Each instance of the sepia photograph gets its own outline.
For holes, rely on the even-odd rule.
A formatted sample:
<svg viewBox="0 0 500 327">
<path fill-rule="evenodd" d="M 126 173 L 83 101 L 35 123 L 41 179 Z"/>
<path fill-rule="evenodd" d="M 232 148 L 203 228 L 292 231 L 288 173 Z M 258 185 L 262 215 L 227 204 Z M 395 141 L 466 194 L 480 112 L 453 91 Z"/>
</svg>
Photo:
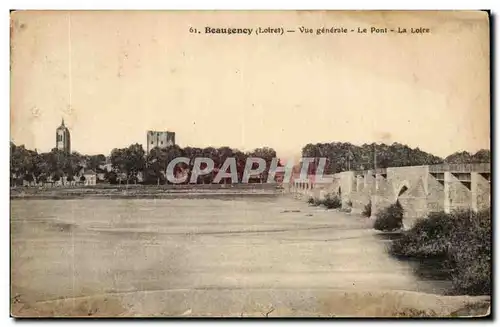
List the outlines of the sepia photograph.
<svg viewBox="0 0 500 327">
<path fill-rule="evenodd" d="M 489 11 L 433 11 L 225 10 L 11 10 L 10 19 L 10 315 L 14 318 L 469 318 L 491 317 L 492 279 L 490 26 L 492 17 Z"/>
</svg>

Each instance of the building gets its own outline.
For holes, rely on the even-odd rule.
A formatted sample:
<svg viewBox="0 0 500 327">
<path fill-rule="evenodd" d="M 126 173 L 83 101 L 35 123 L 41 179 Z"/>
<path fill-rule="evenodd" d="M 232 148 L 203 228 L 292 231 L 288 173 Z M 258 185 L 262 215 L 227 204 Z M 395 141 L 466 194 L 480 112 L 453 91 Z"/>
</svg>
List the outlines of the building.
<svg viewBox="0 0 500 327">
<path fill-rule="evenodd" d="M 161 148 L 165 148 L 169 146 L 175 145 L 175 132 L 163 131 L 147 131 L 147 151 L 148 155 L 149 153 L 153 148 L 157 147 Z"/>
<path fill-rule="evenodd" d="M 69 153 L 71 152 L 71 147 L 70 134 L 69 130 L 64 124 L 64 119 L 62 119 L 62 123 L 61 124 L 56 130 L 56 149 Z"/>
<path fill-rule="evenodd" d="M 81 178 L 80 176 L 80 181 L 85 185 L 89 186 L 93 186 L 96 185 L 97 181 L 97 173 L 94 171 L 90 169 L 85 169 L 83 172 Z"/>
</svg>

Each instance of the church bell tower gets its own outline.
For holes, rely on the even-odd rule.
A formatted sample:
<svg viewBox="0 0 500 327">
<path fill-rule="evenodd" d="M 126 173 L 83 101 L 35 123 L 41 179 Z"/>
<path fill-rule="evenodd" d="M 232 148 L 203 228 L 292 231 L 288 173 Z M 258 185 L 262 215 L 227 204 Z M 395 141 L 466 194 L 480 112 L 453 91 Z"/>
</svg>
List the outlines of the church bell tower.
<svg viewBox="0 0 500 327">
<path fill-rule="evenodd" d="M 71 150 L 70 133 L 68 129 L 65 125 L 64 123 L 64 119 L 63 118 L 61 124 L 56 130 L 56 149 L 63 151 L 70 154 Z"/>
</svg>

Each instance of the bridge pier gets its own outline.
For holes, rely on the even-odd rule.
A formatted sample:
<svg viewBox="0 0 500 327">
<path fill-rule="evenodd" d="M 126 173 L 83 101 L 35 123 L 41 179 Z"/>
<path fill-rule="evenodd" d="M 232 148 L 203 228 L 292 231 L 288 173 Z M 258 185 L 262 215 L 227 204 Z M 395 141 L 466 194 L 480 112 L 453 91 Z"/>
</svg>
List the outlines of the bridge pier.
<svg viewBox="0 0 500 327">
<path fill-rule="evenodd" d="M 477 211 L 486 209 L 490 207 L 491 196 L 490 185 L 491 173 L 485 173 L 471 172 L 471 180 L 472 210 Z"/>
<path fill-rule="evenodd" d="M 376 213 L 382 209 L 387 207 L 394 203 L 392 200 L 394 197 L 392 185 L 391 186 L 387 179 L 387 174 L 376 174 L 375 183 L 375 191 L 371 198 L 371 218 L 375 217 Z"/>
<path fill-rule="evenodd" d="M 467 178 L 461 174 L 448 171 L 444 173 L 444 210 L 447 214 L 454 210 L 459 210 L 470 209 L 472 203 L 471 198 L 470 182 L 466 182 Z M 468 183 L 469 187 L 463 182 Z M 470 173 L 468 179 L 470 181 Z"/>
</svg>

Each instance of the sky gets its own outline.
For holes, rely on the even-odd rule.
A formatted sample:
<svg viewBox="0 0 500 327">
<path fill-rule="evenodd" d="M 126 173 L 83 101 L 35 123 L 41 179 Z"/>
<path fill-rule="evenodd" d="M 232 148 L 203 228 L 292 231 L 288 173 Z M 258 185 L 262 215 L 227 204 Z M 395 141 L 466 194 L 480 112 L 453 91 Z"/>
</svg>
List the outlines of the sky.
<svg viewBox="0 0 500 327">
<path fill-rule="evenodd" d="M 486 13 L 476 12 L 212 12 L 119 12 L 59 12 L 28 11 L 11 13 L 11 141 L 43 152 L 55 147 L 55 131 L 63 118 L 71 133 L 72 150 L 86 154 L 109 153 L 112 149 L 139 143 L 146 147 L 146 130 L 174 131 L 179 146 L 228 146 L 244 150 L 265 146 L 273 147 L 283 159 L 299 156 L 302 147 L 308 143 L 349 142 L 359 145 L 372 142 L 401 143 L 444 157 L 456 151 L 477 151 L 490 145 L 489 44 L 489 23 Z M 322 27 L 371 28 L 430 28 L 430 34 L 301 34 L 298 29 L 301 25 L 315 30 Z M 203 33 L 206 26 L 217 28 L 254 28 L 253 35 L 216 35 Z M 280 35 L 254 33 L 257 27 L 296 29 L 295 33 Z M 190 26 L 202 30 L 200 34 L 189 33 Z"/>
</svg>

